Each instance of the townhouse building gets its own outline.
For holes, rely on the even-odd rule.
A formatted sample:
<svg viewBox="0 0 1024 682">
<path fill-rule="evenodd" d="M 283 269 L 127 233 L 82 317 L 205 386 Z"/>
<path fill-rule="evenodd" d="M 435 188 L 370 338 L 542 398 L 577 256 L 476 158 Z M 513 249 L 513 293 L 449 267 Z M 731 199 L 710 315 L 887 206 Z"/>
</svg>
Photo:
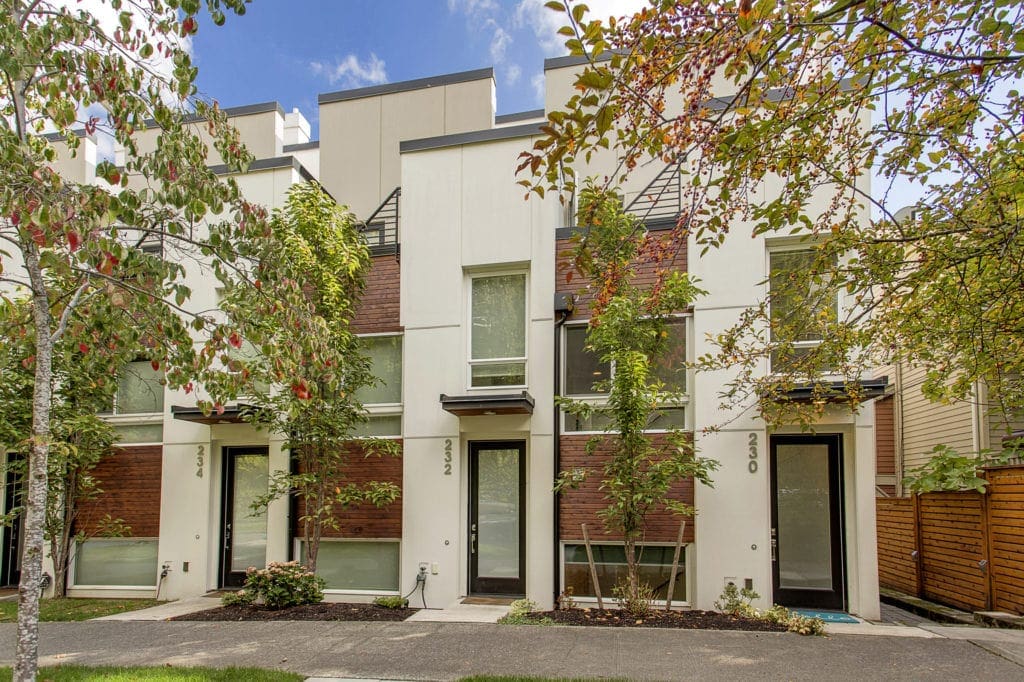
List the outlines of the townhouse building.
<svg viewBox="0 0 1024 682">
<path fill-rule="evenodd" d="M 546 608 L 568 587 L 579 602 L 593 597 L 581 528 L 587 523 L 605 595 L 625 568 L 621 543 L 603 531 L 597 512 L 604 504 L 597 476 L 558 496 L 551 489 L 559 471 L 600 464 L 583 449 L 602 424 L 567 416 L 555 407 L 556 394 L 602 401 L 592 385 L 616 371 L 584 350 L 589 305 L 564 255 L 577 228 L 572 207 L 551 196 L 525 200 L 515 174 L 518 155 L 537 138 L 546 114 L 570 98 L 579 61 L 562 57 L 545 62 L 545 109 L 496 116 L 493 70 L 486 69 L 320 95 L 319 140 L 311 141 L 304 116 L 269 103 L 227 110 L 257 160 L 238 181 L 247 197 L 278 207 L 292 184 L 313 178 L 363 221 L 374 261 L 354 327 L 366 339 L 381 385 L 362 394 L 370 416 L 364 434 L 400 440 L 401 457 L 351 461 L 345 475 L 353 480 L 389 480 L 401 487 L 401 499 L 384 509 L 356 507 L 340 513 L 340 530 L 327 533 L 318 561 L 330 598 L 350 600 L 409 593 L 424 570 L 426 605 L 441 608 L 473 595 L 526 596 Z M 699 258 L 693 249 L 679 249 L 670 266 L 691 272 L 708 292 L 671 324 L 672 360 L 658 371 L 687 398 L 663 410 L 650 425 L 654 435 L 670 424 L 691 433 L 700 455 L 721 462 L 712 487 L 687 483 L 672 493 L 698 510 L 685 525 L 683 556 L 673 599 L 695 608 L 711 608 L 727 583 L 752 587 L 769 603 L 847 610 L 870 619 L 879 617 L 875 533 L 875 412 L 872 402 L 828 409 L 811 434 L 794 427 L 770 430 L 751 409 L 724 410 L 717 395 L 732 376 L 728 371 L 691 374 L 683 364 L 709 350 L 707 338 L 734 324 L 740 311 L 767 296 L 771 271 L 798 266 L 806 241 L 760 237 L 735 239 Z M 145 362 L 123 375 L 111 419 L 122 435 L 121 451 L 98 467 L 105 494 L 82 513 L 84 528 L 108 513 L 132 526 L 130 538 L 93 537 L 80 544 L 71 573 L 71 594 L 182 597 L 240 584 L 246 568 L 300 556 L 296 510 L 284 499 L 255 516 L 249 503 L 264 491 L 272 471 L 290 466 L 279 434 L 261 432 L 242 422 L 237 405 L 209 416 L 196 409 L 193 397 L 165 388 Z M 653 231 L 672 228 L 679 211 L 679 177 L 674 167 L 654 162 L 639 167 L 622 190 L 626 205 Z M 644 537 L 643 574 L 664 598 L 681 519 L 660 511 L 654 514 Z M 188 274 L 199 307 L 215 307 L 217 291 L 201 267 Z M 0 577 L 9 582 L 16 571 L 17 527 L 5 531 Z M 577 177 L 609 175 L 617 159 L 608 153 L 576 166 Z"/>
</svg>

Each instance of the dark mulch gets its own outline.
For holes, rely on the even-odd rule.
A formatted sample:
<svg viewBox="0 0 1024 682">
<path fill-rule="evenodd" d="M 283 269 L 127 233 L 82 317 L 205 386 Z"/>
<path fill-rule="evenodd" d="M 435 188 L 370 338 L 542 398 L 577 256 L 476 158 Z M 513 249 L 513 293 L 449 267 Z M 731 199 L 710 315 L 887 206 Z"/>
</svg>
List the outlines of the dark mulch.
<svg viewBox="0 0 1024 682">
<path fill-rule="evenodd" d="M 335 603 L 322 602 L 317 604 L 298 606 L 274 610 L 259 606 L 225 606 L 183 615 L 170 619 L 177 621 L 362 621 L 403 621 L 418 610 L 410 608 L 390 609 L 369 604 Z"/>
<path fill-rule="evenodd" d="M 581 609 L 578 608 L 543 612 L 533 612 L 528 616 L 532 619 L 549 618 L 559 625 L 582 625 L 587 626 L 664 628 L 787 632 L 787 627 L 776 623 L 726 614 L 713 611 L 654 611 L 646 617 L 638 618 L 617 610 Z"/>
</svg>

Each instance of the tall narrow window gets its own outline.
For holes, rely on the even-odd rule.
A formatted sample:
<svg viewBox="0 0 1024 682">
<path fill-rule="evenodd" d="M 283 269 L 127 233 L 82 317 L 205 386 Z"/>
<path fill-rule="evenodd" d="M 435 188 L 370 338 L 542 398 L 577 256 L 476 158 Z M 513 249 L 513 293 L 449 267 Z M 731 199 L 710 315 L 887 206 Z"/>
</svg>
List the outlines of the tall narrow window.
<svg viewBox="0 0 1024 682">
<path fill-rule="evenodd" d="M 526 384 L 526 275 L 521 273 L 473 277 L 471 288 L 471 323 L 470 386 L 477 387 L 522 386 Z"/>
<path fill-rule="evenodd" d="M 369 413 L 369 421 L 356 427 L 355 434 L 360 437 L 388 437 L 401 435 L 402 419 L 402 336 L 398 335 L 361 337 L 361 342 L 370 358 L 372 374 L 380 381 L 376 385 L 360 388 L 355 395 L 363 404 Z"/>
<path fill-rule="evenodd" d="M 117 391 L 114 399 L 113 413 L 118 415 L 131 414 L 158 413 L 163 411 L 164 403 L 164 388 L 161 382 L 162 372 L 158 369 L 153 369 L 149 361 L 136 361 L 128 364 L 119 374 Z"/>
<path fill-rule="evenodd" d="M 812 249 L 774 251 L 769 256 L 770 268 L 770 322 L 772 343 L 781 344 L 772 350 L 772 367 L 777 370 L 792 369 L 811 353 L 822 341 L 825 325 L 836 319 L 838 312 L 838 293 L 827 285 L 828 273 L 815 274 L 815 268 L 820 266 L 820 255 Z"/>
</svg>

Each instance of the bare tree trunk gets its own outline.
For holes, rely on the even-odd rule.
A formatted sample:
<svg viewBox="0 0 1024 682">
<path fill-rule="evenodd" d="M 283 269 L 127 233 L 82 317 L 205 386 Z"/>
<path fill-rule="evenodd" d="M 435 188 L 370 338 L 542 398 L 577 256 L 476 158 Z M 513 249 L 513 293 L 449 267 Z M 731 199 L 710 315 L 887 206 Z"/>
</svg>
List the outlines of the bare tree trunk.
<svg viewBox="0 0 1024 682">
<path fill-rule="evenodd" d="M 31 682 L 35 680 L 38 663 L 38 620 L 44 544 L 44 531 L 47 495 L 47 468 L 49 449 L 53 342 L 50 335 L 51 321 L 48 299 L 37 252 L 32 245 L 23 244 L 23 252 L 33 291 L 33 315 L 36 337 L 36 350 L 32 424 L 25 512 L 25 538 L 19 587 L 17 641 L 13 682 Z"/>
</svg>

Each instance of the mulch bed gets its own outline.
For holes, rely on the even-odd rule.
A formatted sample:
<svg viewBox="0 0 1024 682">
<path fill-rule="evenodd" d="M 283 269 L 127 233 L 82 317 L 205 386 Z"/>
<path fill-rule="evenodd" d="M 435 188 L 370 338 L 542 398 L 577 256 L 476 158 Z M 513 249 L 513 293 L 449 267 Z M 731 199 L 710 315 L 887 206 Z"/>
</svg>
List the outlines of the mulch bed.
<svg viewBox="0 0 1024 682">
<path fill-rule="evenodd" d="M 177 621 L 403 621 L 418 610 L 410 608 L 392 609 L 376 606 L 371 604 L 335 603 L 322 602 L 317 604 L 305 605 L 273 610 L 260 606 L 224 606 L 183 615 L 170 619 Z"/>
<path fill-rule="evenodd" d="M 582 609 L 581 608 L 540 612 L 534 612 L 528 615 L 532 619 L 549 618 L 560 625 L 661 628 L 787 632 L 786 626 L 771 622 L 716 612 L 695 610 L 687 611 L 655 611 L 643 618 L 634 617 L 617 610 Z"/>
</svg>

